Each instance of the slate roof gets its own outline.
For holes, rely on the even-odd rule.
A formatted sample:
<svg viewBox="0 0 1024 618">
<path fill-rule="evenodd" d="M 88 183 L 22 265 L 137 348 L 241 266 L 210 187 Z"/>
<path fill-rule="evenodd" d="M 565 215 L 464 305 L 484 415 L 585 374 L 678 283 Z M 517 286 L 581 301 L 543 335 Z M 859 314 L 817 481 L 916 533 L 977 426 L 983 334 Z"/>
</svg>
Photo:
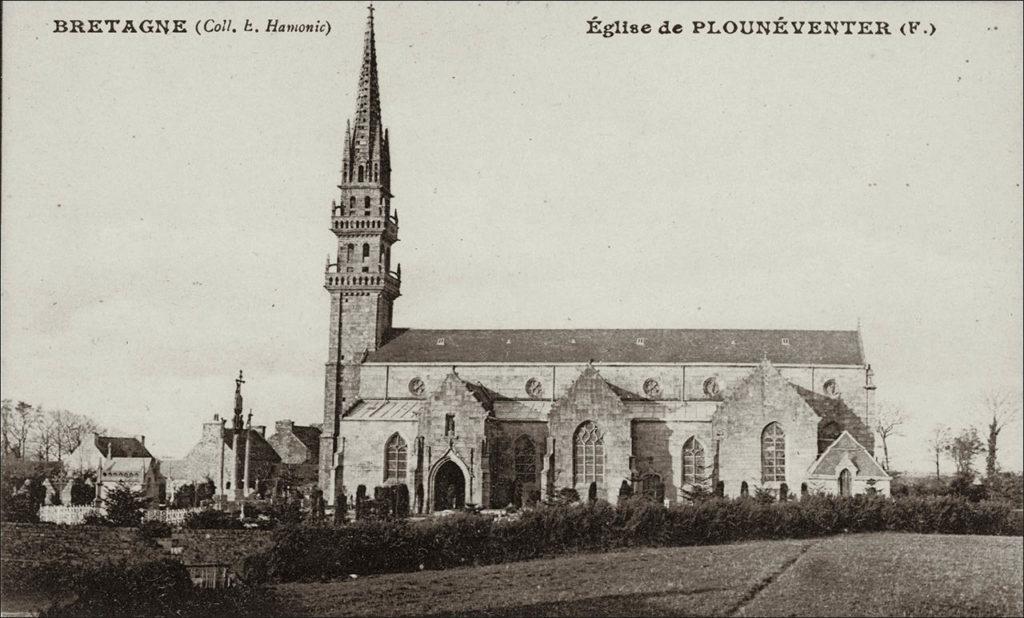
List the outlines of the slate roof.
<svg viewBox="0 0 1024 618">
<path fill-rule="evenodd" d="M 426 406 L 426 402 L 422 400 L 365 400 L 358 403 L 343 415 L 345 420 L 364 420 L 368 419 L 381 420 L 415 420 L 419 410 Z"/>
<path fill-rule="evenodd" d="M 251 457 L 253 461 L 266 461 L 277 463 L 281 461 L 279 456 L 273 448 L 258 431 L 251 429 L 244 429 L 239 434 L 239 453 L 244 455 L 246 447 L 246 431 L 251 435 L 252 439 L 251 444 Z M 223 439 L 227 447 L 232 447 L 234 436 L 232 430 L 224 430 Z"/>
<path fill-rule="evenodd" d="M 95 440 L 95 444 L 98 450 L 106 457 L 109 452 L 112 457 L 119 458 L 129 457 L 134 458 L 152 458 L 152 455 L 140 441 L 133 437 L 121 437 L 97 436 Z"/>
<path fill-rule="evenodd" d="M 858 331 L 697 329 L 569 329 L 529 330 L 436 330 L 398 329 L 395 337 L 382 347 L 368 354 L 366 361 L 387 363 L 410 362 L 466 363 L 470 362 L 531 363 L 655 363 L 723 363 L 750 364 L 759 362 L 765 354 L 773 364 L 864 365 Z M 637 343 L 638 338 L 643 338 L 643 346 Z"/>
<path fill-rule="evenodd" d="M 318 450 L 321 433 L 320 427 L 316 426 L 306 426 L 294 425 L 291 432 L 309 449 Z"/>
<path fill-rule="evenodd" d="M 886 473 L 862 445 L 854 439 L 849 432 L 844 431 L 822 454 L 810 469 L 810 475 L 815 476 L 825 476 L 832 477 L 836 476 L 838 464 L 848 455 L 850 459 L 857 468 L 857 476 L 864 477 L 889 478 Z"/>
</svg>

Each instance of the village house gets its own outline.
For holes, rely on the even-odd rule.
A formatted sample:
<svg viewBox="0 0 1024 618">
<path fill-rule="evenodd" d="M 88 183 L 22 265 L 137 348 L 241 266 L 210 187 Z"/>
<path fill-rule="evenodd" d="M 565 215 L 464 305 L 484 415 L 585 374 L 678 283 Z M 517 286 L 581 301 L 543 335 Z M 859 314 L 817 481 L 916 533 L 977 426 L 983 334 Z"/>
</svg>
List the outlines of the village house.
<svg viewBox="0 0 1024 618">
<path fill-rule="evenodd" d="M 144 436 L 123 437 L 103 436 L 94 433 L 81 442 L 80 446 L 63 460 L 68 475 L 72 477 L 85 472 L 91 472 L 95 477 L 98 499 L 104 499 L 112 488 L 123 483 L 133 490 L 141 492 L 154 503 L 163 501 L 166 489 L 160 469 L 160 462 L 146 449 Z"/>
<path fill-rule="evenodd" d="M 257 425 L 239 431 L 236 438 L 234 430 L 218 414 L 210 421 L 203 423 L 200 439 L 182 459 L 165 459 L 162 466 L 167 483 L 169 496 L 173 497 L 175 491 L 184 485 L 203 483 L 211 479 L 217 488 L 216 494 L 225 494 L 229 501 L 239 500 L 255 493 L 260 494 L 268 490 L 275 466 L 282 461 L 265 437 L 266 426 Z"/>
</svg>

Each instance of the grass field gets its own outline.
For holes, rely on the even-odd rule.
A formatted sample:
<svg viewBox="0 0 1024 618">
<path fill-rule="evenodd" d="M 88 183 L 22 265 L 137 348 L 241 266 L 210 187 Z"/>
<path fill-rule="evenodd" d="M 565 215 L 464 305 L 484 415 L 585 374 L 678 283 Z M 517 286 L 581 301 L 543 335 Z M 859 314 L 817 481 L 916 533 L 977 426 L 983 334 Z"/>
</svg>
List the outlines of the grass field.
<svg viewBox="0 0 1024 618">
<path fill-rule="evenodd" d="M 542 616 L 682 615 L 797 616 L 866 615 L 1024 615 L 1024 538 L 1012 537 L 954 536 L 901 534 L 866 534 L 796 541 L 766 541 L 707 547 L 655 548 L 580 555 L 493 566 L 368 577 L 337 582 L 284 584 L 273 587 L 274 610 L 281 615 L 387 615 Z"/>
</svg>

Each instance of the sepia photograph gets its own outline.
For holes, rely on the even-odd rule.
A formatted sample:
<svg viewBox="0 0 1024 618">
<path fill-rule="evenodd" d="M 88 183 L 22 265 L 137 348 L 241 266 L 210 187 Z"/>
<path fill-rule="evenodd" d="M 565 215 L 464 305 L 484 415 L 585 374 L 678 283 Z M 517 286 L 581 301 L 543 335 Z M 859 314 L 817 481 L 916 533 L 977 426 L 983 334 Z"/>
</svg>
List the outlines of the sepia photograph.
<svg viewBox="0 0 1024 618">
<path fill-rule="evenodd" d="M 0 145 L 0 616 L 1024 616 L 1024 4 L 1017 2 L 4 2 L 2 10 L 2 141 Z"/>
</svg>

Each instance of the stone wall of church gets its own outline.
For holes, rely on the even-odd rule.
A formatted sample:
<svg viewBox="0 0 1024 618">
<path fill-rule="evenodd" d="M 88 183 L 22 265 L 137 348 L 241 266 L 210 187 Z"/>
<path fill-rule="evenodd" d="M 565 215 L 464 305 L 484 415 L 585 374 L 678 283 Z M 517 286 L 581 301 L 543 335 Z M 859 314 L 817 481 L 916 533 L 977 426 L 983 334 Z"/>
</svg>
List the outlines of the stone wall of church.
<svg viewBox="0 0 1024 618">
<path fill-rule="evenodd" d="M 752 495 L 757 485 L 777 490 L 782 481 L 762 481 L 761 443 L 763 430 L 772 422 L 778 422 L 785 433 L 785 464 L 786 482 L 790 493 L 799 494 L 800 486 L 805 480 L 811 465 L 817 458 L 817 435 L 818 417 L 795 391 L 774 369 L 769 367 L 765 372 L 757 370 L 737 386 L 715 414 L 712 431 L 719 441 L 719 479 L 724 485 L 724 493 L 728 496 L 740 496 L 742 483 L 746 482 Z"/>
<path fill-rule="evenodd" d="M 544 454 L 548 435 L 548 423 L 540 422 L 495 421 L 488 424 L 488 460 L 491 468 L 490 479 L 490 506 L 501 509 L 514 501 L 513 490 L 521 485 L 522 492 L 519 498 L 524 505 L 542 497 L 541 492 Z M 520 485 L 516 485 L 515 449 L 516 443 L 524 437 L 532 444 L 534 455 L 533 460 L 535 471 L 532 480 L 520 479 Z"/>
<path fill-rule="evenodd" d="M 654 379 L 660 388 L 658 398 L 667 400 L 714 401 L 704 390 L 705 381 L 714 377 L 723 393 L 753 370 L 756 365 L 730 366 L 702 365 L 666 365 L 638 366 L 594 365 L 606 380 L 629 392 L 645 397 L 644 385 L 649 380 Z M 515 399 L 529 399 L 526 389 L 527 380 L 536 379 L 541 385 L 540 399 L 561 398 L 584 370 L 585 365 L 498 365 L 459 365 L 454 368 L 464 380 L 480 383 L 504 397 Z M 363 365 L 360 395 L 363 399 L 414 398 L 408 387 L 413 378 L 419 378 L 424 382 L 427 395 L 435 390 L 452 370 L 450 366 L 404 365 Z M 834 380 L 843 398 L 861 416 L 864 408 L 864 371 L 860 368 L 838 367 L 782 367 L 779 372 L 791 382 L 818 393 L 823 393 L 825 381 Z"/>
<path fill-rule="evenodd" d="M 549 434 L 545 483 L 550 483 L 555 491 L 564 487 L 575 488 L 582 498 L 586 499 L 590 486 L 585 483 L 577 483 L 574 477 L 574 439 L 581 426 L 588 421 L 595 423 L 601 435 L 603 456 L 603 481 L 598 488 L 598 497 L 616 503 L 621 482 L 631 480 L 630 459 L 632 452 L 632 443 L 630 433 L 630 421 L 623 403 L 595 370 L 587 370 L 573 385 L 566 394 L 553 405 L 549 417 Z"/>
<path fill-rule="evenodd" d="M 446 460 L 451 460 L 462 469 L 466 486 L 464 502 L 482 505 L 489 505 L 490 481 L 490 465 L 487 459 L 486 445 L 488 413 L 470 391 L 459 375 L 450 374 L 438 389 L 429 396 L 428 404 L 420 416 L 418 430 L 423 439 L 425 453 L 424 462 L 424 489 L 428 506 L 433 504 L 431 477 Z"/>
<path fill-rule="evenodd" d="M 344 449 L 340 477 L 343 487 L 338 489 L 339 493 L 347 494 L 352 505 L 359 485 L 365 485 L 367 494 L 372 497 L 374 488 L 385 484 L 385 443 L 397 432 L 406 443 L 407 454 L 406 481 L 412 496 L 415 467 L 415 445 L 417 434 L 417 421 L 343 420 L 340 425 L 341 431 L 338 449 Z"/>
<path fill-rule="evenodd" d="M 632 435 L 634 462 L 634 472 L 639 476 L 648 473 L 653 473 L 659 475 L 664 486 L 664 497 L 672 504 L 678 504 L 682 498 L 681 494 L 683 465 L 682 458 L 682 447 L 691 437 L 696 439 L 704 449 L 705 476 L 710 477 L 714 455 L 712 427 L 710 422 L 693 422 L 634 420 L 632 424 Z M 706 486 L 711 489 L 710 480 Z"/>
</svg>

